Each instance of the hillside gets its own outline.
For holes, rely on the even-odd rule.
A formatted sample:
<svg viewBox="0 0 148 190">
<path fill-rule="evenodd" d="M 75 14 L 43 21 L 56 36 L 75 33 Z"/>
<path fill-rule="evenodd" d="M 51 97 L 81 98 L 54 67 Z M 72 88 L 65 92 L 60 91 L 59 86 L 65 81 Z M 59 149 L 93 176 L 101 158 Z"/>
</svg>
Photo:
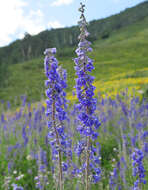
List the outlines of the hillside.
<svg viewBox="0 0 148 190">
<path fill-rule="evenodd" d="M 95 61 L 95 69 L 94 74 L 96 79 L 94 84 L 97 86 L 97 90 L 103 94 L 107 92 L 112 95 L 117 93 L 118 91 L 128 87 L 131 91 L 133 87 L 140 92 L 142 90 L 146 92 L 148 88 L 148 44 L 148 1 L 133 8 L 128 9 L 120 14 L 101 20 L 91 22 L 88 29 L 91 34 L 90 39 L 93 43 L 94 53 L 91 55 Z M 44 94 L 44 79 L 45 81 L 44 73 L 42 51 L 50 44 L 59 48 L 63 45 L 62 51 L 59 51 L 58 56 L 60 64 L 67 69 L 68 74 L 70 73 L 68 80 L 68 92 L 70 97 L 71 91 L 74 84 L 74 70 L 73 68 L 74 64 L 71 58 L 75 57 L 74 51 L 77 40 L 76 36 L 77 36 L 79 32 L 77 27 L 68 28 L 48 31 L 45 31 L 36 36 L 32 37 L 28 34 L 24 40 L 19 40 L 4 48 L 0 48 L 0 76 L 1 82 L 0 95 L 0 99 L 9 100 L 14 100 L 15 97 L 23 94 L 27 95 L 29 100 L 40 100 L 42 95 Z M 26 48 L 32 47 L 28 43 L 32 45 L 34 40 L 34 47 L 30 48 L 33 50 L 30 54 L 22 56 L 20 47 L 24 42 Z M 61 36 L 58 38 L 54 37 L 59 41 L 56 43 L 51 35 L 52 31 L 55 36 Z M 68 42 L 60 41 L 60 39 L 64 39 L 61 35 L 65 35 Z M 49 41 L 42 38 L 41 42 L 37 40 L 44 36 L 48 38 Z M 73 40 L 70 44 L 69 36 Z M 51 44 L 50 39 L 53 39 Z M 18 58 L 14 57 L 18 55 Z"/>
</svg>

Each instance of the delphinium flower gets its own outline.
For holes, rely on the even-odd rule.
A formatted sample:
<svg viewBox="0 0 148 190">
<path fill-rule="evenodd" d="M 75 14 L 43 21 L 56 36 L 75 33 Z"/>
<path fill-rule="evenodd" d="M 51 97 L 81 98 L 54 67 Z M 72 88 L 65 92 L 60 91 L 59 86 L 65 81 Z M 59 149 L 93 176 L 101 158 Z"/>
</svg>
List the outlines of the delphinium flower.
<svg viewBox="0 0 148 190">
<path fill-rule="evenodd" d="M 142 190 L 142 184 L 146 184 L 145 175 L 145 170 L 143 164 L 144 155 L 142 151 L 142 150 L 135 148 L 135 150 L 132 154 L 133 171 L 133 176 L 136 177 L 136 182 L 135 180 L 133 190 Z"/>
<path fill-rule="evenodd" d="M 12 184 L 13 188 L 13 190 L 23 190 L 25 189 L 21 186 L 16 185 L 18 184 Z"/>
<path fill-rule="evenodd" d="M 7 109 L 9 110 L 11 107 L 10 101 L 7 101 Z"/>
<path fill-rule="evenodd" d="M 21 98 L 21 104 L 24 108 L 25 107 L 27 98 L 27 96 L 23 95 L 19 98 Z"/>
<path fill-rule="evenodd" d="M 148 157 L 148 131 L 144 131 L 142 135 L 141 136 L 141 141 L 143 142 L 143 146 L 144 156 Z"/>
<path fill-rule="evenodd" d="M 128 168 L 127 169 L 127 164 L 125 159 L 124 156 L 121 156 L 119 163 L 120 163 L 119 168 L 121 181 L 123 182 L 125 189 L 129 189 L 129 188 L 126 178 L 126 172 Z"/>
<path fill-rule="evenodd" d="M 5 123 L 6 122 L 5 117 L 5 115 L 3 114 L 1 114 L 1 123 Z"/>
<path fill-rule="evenodd" d="M 78 47 L 76 51 L 76 53 L 78 57 L 74 59 L 75 65 L 76 74 L 78 78 L 76 80 L 76 92 L 79 103 L 77 104 L 77 108 L 79 111 L 79 113 L 77 117 L 79 121 L 79 126 L 78 124 L 77 129 L 81 135 L 81 139 L 76 146 L 75 150 L 78 156 L 79 157 L 83 157 L 82 162 L 81 169 L 78 169 L 78 171 L 79 175 L 85 173 L 84 177 L 85 179 L 85 188 L 86 190 L 90 189 L 90 183 L 92 182 L 96 183 L 100 180 L 100 176 L 101 172 L 99 165 L 98 156 L 96 152 L 95 140 L 98 138 L 98 134 L 97 129 L 99 128 L 100 124 L 99 120 L 98 119 L 95 114 L 97 100 L 94 97 L 94 92 L 95 88 L 93 85 L 94 77 L 89 74 L 94 68 L 93 64 L 93 60 L 88 57 L 87 53 L 92 51 L 92 48 L 90 46 L 90 42 L 86 40 L 89 34 L 87 30 L 87 23 L 84 14 L 84 7 L 86 6 L 81 3 L 81 6 L 79 10 L 81 13 L 80 21 L 78 22 L 80 29 L 81 32 L 79 36 L 79 42 Z"/>
<path fill-rule="evenodd" d="M 41 148 L 39 148 L 37 159 L 38 171 L 38 176 L 37 176 L 34 178 L 36 182 L 36 188 L 42 190 L 47 188 L 48 180 L 48 175 L 47 168 L 48 164 L 47 159 L 47 155 L 46 151 L 45 151 Z"/>
<path fill-rule="evenodd" d="M 117 182 L 118 178 L 117 168 L 115 167 L 111 173 L 110 172 L 109 185 L 111 190 L 115 190 L 117 186 Z"/>
<path fill-rule="evenodd" d="M 65 131 L 65 128 L 64 123 L 67 117 L 66 111 L 66 94 L 64 90 L 67 87 L 66 82 L 66 72 L 61 68 L 59 68 L 57 59 L 54 56 L 56 52 L 56 48 L 50 48 L 45 50 L 45 55 L 46 55 L 44 64 L 45 68 L 45 72 L 46 76 L 48 79 L 45 83 L 46 87 L 48 88 L 46 91 L 46 95 L 48 98 L 46 101 L 47 105 L 47 109 L 46 114 L 49 118 L 48 125 L 49 130 L 48 134 L 49 142 L 51 147 L 52 155 L 52 160 L 54 164 L 54 170 L 53 168 L 54 174 L 54 176 L 58 170 L 58 177 L 56 175 L 55 177 L 56 181 L 58 178 L 59 187 L 60 190 L 63 189 L 63 174 L 67 172 L 69 164 L 66 158 L 68 157 L 70 153 L 70 149 L 68 148 L 70 145 L 70 140 L 68 140 L 68 136 Z M 64 162 L 63 160 L 63 156 L 65 157 Z M 58 165 L 58 169 L 57 168 Z"/>
<path fill-rule="evenodd" d="M 26 147 L 28 143 L 28 139 L 29 141 L 26 130 L 26 125 L 24 125 L 22 129 L 22 137 L 24 141 L 24 146 Z"/>
</svg>

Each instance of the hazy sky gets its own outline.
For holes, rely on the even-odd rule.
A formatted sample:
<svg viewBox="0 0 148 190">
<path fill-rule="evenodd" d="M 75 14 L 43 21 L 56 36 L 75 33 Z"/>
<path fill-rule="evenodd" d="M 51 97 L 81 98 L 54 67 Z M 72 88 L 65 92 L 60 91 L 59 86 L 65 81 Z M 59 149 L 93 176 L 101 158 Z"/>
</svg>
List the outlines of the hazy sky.
<svg viewBox="0 0 148 190">
<path fill-rule="evenodd" d="M 25 32 L 32 34 L 36 34 L 46 29 L 63 27 L 67 26 L 76 25 L 79 17 L 78 9 L 81 1 L 86 4 L 86 12 L 85 14 L 88 21 L 95 19 L 103 18 L 109 16 L 113 14 L 118 13 L 128 7 L 131 7 L 139 3 L 144 2 L 144 0 L 0 0 L 0 46 L 4 46 L 15 40 L 23 37 Z"/>
</svg>

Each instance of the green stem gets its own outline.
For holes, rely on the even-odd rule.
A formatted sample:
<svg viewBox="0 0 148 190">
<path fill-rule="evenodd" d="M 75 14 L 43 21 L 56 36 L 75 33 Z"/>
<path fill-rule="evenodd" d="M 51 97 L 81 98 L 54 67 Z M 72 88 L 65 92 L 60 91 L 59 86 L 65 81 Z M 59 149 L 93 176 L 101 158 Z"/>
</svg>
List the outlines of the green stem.
<svg viewBox="0 0 148 190">
<path fill-rule="evenodd" d="M 62 181 L 63 180 L 62 177 L 62 161 L 61 152 L 60 145 L 59 136 L 56 128 L 55 113 L 55 101 L 53 101 L 52 108 L 52 116 L 53 124 L 56 136 L 56 140 L 58 147 L 58 160 L 59 174 L 59 184 L 60 190 L 63 190 L 63 186 Z"/>
<path fill-rule="evenodd" d="M 87 144 L 86 157 L 86 177 L 85 175 L 86 183 L 86 190 L 89 190 L 89 167 L 90 155 L 89 151 L 90 143 L 90 137 L 87 137 Z"/>
</svg>

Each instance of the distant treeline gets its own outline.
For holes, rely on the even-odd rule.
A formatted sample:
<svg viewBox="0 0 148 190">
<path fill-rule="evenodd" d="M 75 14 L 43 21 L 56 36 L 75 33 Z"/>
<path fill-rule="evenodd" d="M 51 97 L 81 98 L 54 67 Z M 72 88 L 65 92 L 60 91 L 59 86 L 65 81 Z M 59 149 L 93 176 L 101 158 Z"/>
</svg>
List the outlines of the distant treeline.
<svg viewBox="0 0 148 190">
<path fill-rule="evenodd" d="M 35 58 L 40 57 L 43 53 L 46 48 L 51 47 L 56 47 L 58 50 L 58 56 L 70 56 L 73 51 L 67 50 L 71 47 L 73 47 L 77 44 L 78 40 L 77 38 L 79 34 L 79 30 L 77 26 L 72 26 L 74 27 L 70 27 L 64 28 L 47 30 L 42 32 L 37 35 L 32 36 L 26 32 L 24 39 L 20 40 L 17 40 L 9 45 L 5 47 L 0 48 L 0 86 L 4 84 L 4 79 L 7 75 L 7 64 L 14 64 L 18 63 Z M 132 24 L 141 20 L 148 16 L 148 2 L 144 2 L 132 8 L 129 8 L 119 14 L 109 17 L 105 19 L 91 21 L 88 26 L 88 30 L 91 34 L 89 40 L 93 42 L 98 39 L 104 39 L 109 38 L 112 32 L 119 29 Z"/>
</svg>

